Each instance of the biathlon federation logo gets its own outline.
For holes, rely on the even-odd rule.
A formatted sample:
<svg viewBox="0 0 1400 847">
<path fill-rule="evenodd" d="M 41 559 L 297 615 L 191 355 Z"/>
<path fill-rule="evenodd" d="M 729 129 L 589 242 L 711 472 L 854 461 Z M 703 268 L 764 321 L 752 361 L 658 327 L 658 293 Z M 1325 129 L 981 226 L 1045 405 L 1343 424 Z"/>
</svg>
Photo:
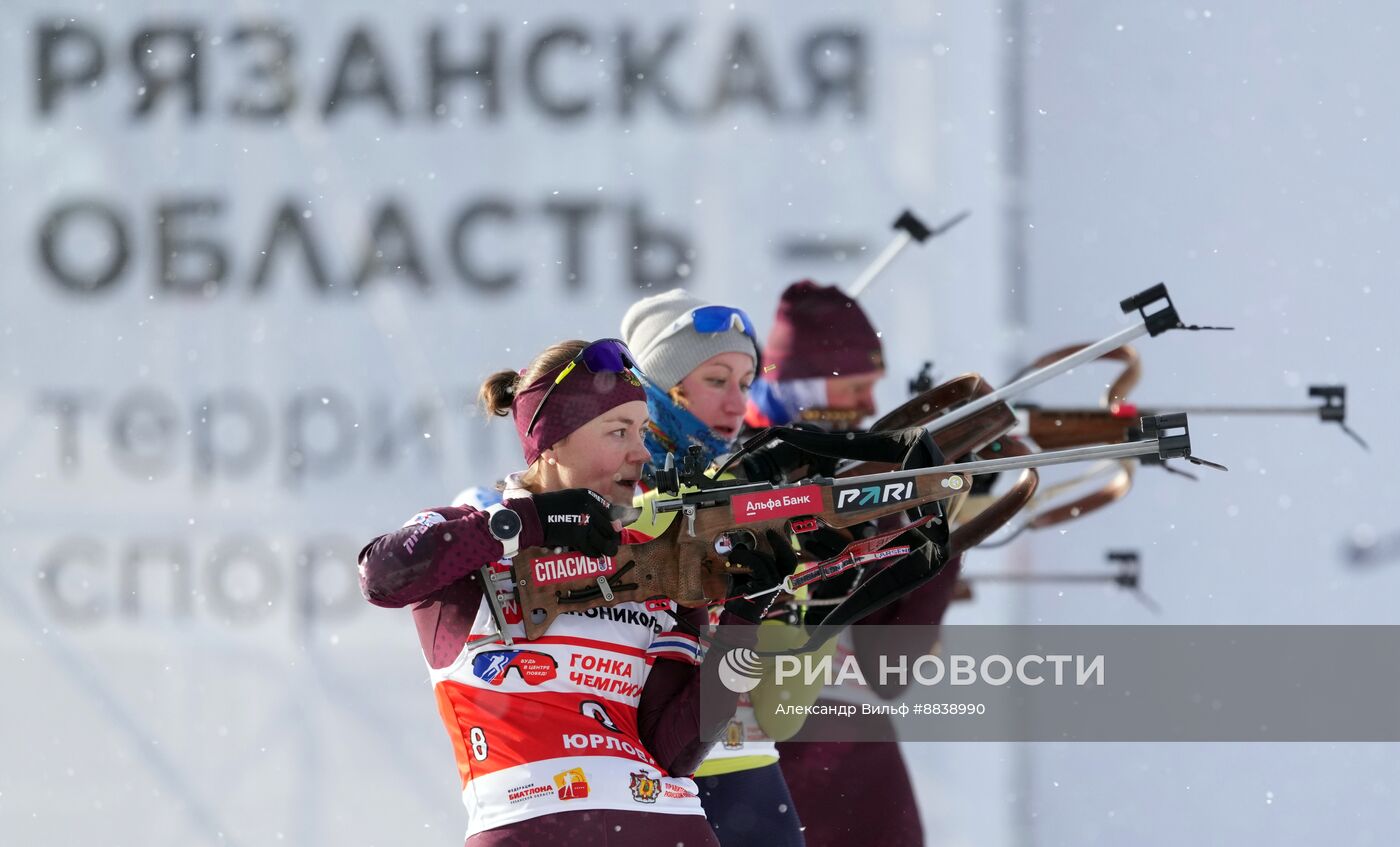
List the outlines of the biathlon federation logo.
<svg viewBox="0 0 1400 847">
<path fill-rule="evenodd" d="M 585 773 L 582 768 L 574 768 L 556 774 L 553 778 L 559 800 L 563 801 L 588 798 L 590 791 L 589 784 Z"/>
<path fill-rule="evenodd" d="M 758 685 L 762 674 L 762 667 L 760 659 L 752 650 L 738 648 L 729 651 L 720 659 L 718 673 L 721 681 L 729 691 L 741 694 L 750 692 Z"/>
</svg>

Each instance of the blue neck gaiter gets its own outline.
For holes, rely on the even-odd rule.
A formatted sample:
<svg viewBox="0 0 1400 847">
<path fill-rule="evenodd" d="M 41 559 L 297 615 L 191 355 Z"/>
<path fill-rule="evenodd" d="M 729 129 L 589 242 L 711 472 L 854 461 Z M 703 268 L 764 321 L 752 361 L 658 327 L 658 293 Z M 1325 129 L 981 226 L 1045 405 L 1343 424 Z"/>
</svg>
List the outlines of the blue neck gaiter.
<svg viewBox="0 0 1400 847">
<path fill-rule="evenodd" d="M 719 437 L 692 413 L 675 403 L 667 392 L 660 389 L 650 382 L 644 382 L 650 419 L 644 439 L 654 465 L 658 468 L 662 466 L 668 453 L 674 453 L 678 463 L 691 445 L 699 445 L 704 451 L 703 459 L 707 466 L 720 456 L 730 451 L 732 443 Z"/>
</svg>

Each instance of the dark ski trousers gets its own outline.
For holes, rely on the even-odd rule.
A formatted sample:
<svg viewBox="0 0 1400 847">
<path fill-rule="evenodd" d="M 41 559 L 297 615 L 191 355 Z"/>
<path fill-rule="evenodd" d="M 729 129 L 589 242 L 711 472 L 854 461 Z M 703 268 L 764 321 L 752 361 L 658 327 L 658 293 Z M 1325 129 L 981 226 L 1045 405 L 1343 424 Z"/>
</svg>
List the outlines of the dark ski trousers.
<svg viewBox="0 0 1400 847">
<path fill-rule="evenodd" d="M 924 847 L 923 830 L 911 782 L 897 742 L 779 742 L 780 765 L 801 808 L 806 825 L 807 847 L 840 847 L 869 844 L 884 847 Z"/>
<path fill-rule="evenodd" d="M 693 777 L 699 787 L 701 801 L 711 826 L 723 847 L 805 847 L 804 837 L 798 814 L 779 765 L 775 763 L 764 767 L 707 777 Z"/>
<path fill-rule="evenodd" d="M 636 847 L 643 845 L 662 847 L 720 847 L 704 816 L 605 810 L 557 812 L 478 833 L 466 839 L 466 847 Z"/>
</svg>

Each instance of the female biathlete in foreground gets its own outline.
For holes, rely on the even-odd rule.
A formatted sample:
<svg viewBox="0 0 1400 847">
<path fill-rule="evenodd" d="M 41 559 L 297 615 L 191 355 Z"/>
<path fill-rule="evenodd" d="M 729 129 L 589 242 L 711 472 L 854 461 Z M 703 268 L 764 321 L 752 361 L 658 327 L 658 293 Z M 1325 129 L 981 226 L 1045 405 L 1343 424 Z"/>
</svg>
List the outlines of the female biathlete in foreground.
<svg viewBox="0 0 1400 847">
<path fill-rule="evenodd" d="M 371 603 L 388 607 L 411 606 L 441 715 L 456 752 L 469 819 L 469 847 L 558 843 L 572 846 L 649 844 L 716 845 L 690 775 L 725 724 L 699 725 L 700 671 L 696 638 L 675 630 L 674 602 L 657 600 L 559 615 L 544 636 L 528 642 L 510 583 L 491 580 L 516 646 L 502 644 L 477 572 L 509 570 L 502 560 L 527 547 L 561 547 L 591 556 L 615 554 L 619 543 L 645 540 L 623 534 L 610 518 L 609 504 L 631 504 L 647 453 L 641 438 L 647 415 L 645 395 L 626 347 L 616 340 L 559 343 L 538 356 L 524 372 L 500 371 L 484 383 L 480 397 L 490 414 L 513 417 L 528 469 L 507 479 L 502 503 L 483 511 L 466 506 L 429 509 L 366 546 L 360 556 L 362 590 Z M 680 613 L 697 627 L 705 624 L 705 609 Z M 742 625 L 743 620 L 726 613 L 724 623 Z"/>
</svg>

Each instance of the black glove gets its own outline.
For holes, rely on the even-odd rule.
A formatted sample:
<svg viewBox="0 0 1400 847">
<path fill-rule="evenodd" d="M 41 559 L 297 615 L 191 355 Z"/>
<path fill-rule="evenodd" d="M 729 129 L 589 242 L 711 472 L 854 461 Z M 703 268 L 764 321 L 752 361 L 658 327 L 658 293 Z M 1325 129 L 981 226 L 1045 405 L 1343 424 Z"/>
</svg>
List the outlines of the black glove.
<svg viewBox="0 0 1400 847">
<path fill-rule="evenodd" d="M 833 475 L 840 460 L 807 452 L 782 441 L 777 442 L 756 450 L 741 460 L 745 478 L 754 481 L 785 482 L 796 470 L 805 469 L 804 477 Z"/>
<path fill-rule="evenodd" d="M 620 534 L 613 526 L 610 502 L 597 493 L 587 489 L 568 489 L 560 491 L 533 495 L 531 499 L 539 518 L 544 546 L 568 548 L 592 557 L 616 555 L 619 547 Z"/>
<path fill-rule="evenodd" d="M 765 536 L 774 553 L 770 554 L 744 547 L 733 550 L 728 557 L 732 564 L 749 568 L 749 574 L 731 574 L 730 595 L 749 594 L 775 587 L 796 570 L 798 559 L 786 535 L 770 529 Z M 745 620 L 755 623 L 760 621 L 764 612 L 771 604 L 774 595 L 768 594 L 749 600 L 739 597 L 724 604 L 727 610 Z"/>
</svg>

